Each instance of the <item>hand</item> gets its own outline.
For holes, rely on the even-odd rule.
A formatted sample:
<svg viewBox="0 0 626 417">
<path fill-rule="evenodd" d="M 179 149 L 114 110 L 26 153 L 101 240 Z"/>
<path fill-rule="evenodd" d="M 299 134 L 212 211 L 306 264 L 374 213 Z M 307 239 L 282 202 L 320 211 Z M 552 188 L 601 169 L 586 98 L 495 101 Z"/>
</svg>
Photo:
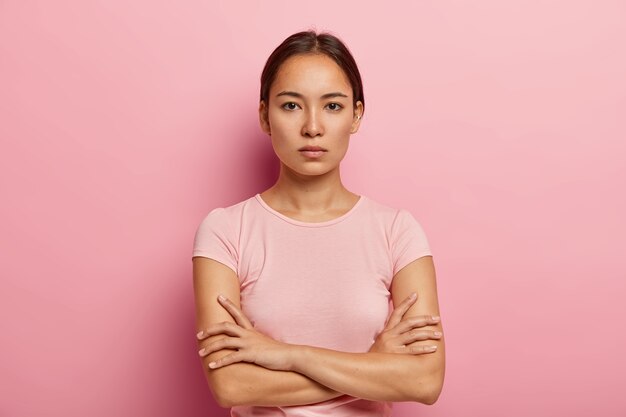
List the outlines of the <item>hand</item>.
<svg viewBox="0 0 626 417">
<path fill-rule="evenodd" d="M 257 331 L 241 310 L 225 297 L 221 295 L 217 299 L 235 320 L 237 324 L 230 322 L 223 322 L 212 325 L 198 334 L 198 339 L 203 340 L 213 335 L 222 334 L 226 336 L 211 343 L 199 351 L 199 355 L 203 357 L 223 349 L 236 349 L 237 351 L 223 357 L 209 364 L 210 369 L 214 369 L 238 362 L 250 362 L 274 370 L 290 370 L 291 364 L 292 345 L 280 342 L 270 338 Z"/>
<path fill-rule="evenodd" d="M 441 339 L 441 334 L 437 335 L 435 331 L 427 330 L 413 330 L 428 325 L 436 324 L 440 321 L 439 317 L 427 315 L 402 318 L 417 299 L 417 294 L 414 293 L 408 297 L 392 312 L 386 325 L 382 332 L 378 335 L 374 343 L 370 348 L 369 352 L 416 354 L 432 353 L 436 351 L 437 346 L 433 344 L 434 349 L 430 346 L 418 345 L 420 346 L 406 346 L 418 340 Z"/>
</svg>

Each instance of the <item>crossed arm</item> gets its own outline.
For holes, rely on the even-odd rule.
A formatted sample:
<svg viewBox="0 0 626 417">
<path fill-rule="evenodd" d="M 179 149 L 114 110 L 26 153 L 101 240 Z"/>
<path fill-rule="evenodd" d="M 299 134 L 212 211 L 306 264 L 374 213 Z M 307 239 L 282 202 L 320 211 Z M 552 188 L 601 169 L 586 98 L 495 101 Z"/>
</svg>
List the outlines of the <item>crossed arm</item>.
<svg viewBox="0 0 626 417">
<path fill-rule="evenodd" d="M 194 257 L 194 285 L 198 331 L 203 330 L 199 344 L 206 377 L 215 398 L 220 405 L 226 407 L 237 405 L 279 406 L 308 404 L 327 400 L 343 395 L 379 401 L 415 401 L 430 405 L 436 401 L 442 388 L 445 370 L 444 336 L 434 336 L 434 331 L 442 332 L 441 321 L 424 318 L 439 314 L 434 267 L 430 255 L 414 261 L 397 273 L 393 280 L 391 291 L 396 311 L 368 353 L 349 353 L 300 345 L 291 345 L 276 341 L 254 330 L 239 308 L 239 282 L 233 271 L 216 260 Z M 418 294 L 419 302 L 407 297 L 414 292 Z M 437 346 L 436 351 L 425 351 L 425 346 Z M 227 300 L 217 302 L 218 294 L 223 294 Z"/>
</svg>

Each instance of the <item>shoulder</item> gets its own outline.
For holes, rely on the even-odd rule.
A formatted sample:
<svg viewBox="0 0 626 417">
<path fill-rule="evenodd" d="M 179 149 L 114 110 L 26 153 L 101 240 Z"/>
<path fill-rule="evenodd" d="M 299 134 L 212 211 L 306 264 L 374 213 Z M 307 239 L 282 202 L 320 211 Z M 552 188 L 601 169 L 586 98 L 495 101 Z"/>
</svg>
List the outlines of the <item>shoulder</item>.
<svg viewBox="0 0 626 417">
<path fill-rule="evenodd" d="M 239 245 L 242 226 L 242 215 L 250 199 L 247 199 L 238 203 L 222 207 L 215 207 L 201 220 L 196 230 L 193 246 L 192 257 L 200 257 L 211 258 L 229 266 L 236 274 L 239 262 Z"/>
<path fill-rule="evenodd" d="M 234 204 L 221 207 L 215 207 L 202 217 L 196 229 L 194 246 L 201 246 L 205 243 L 214 241 L 216 239 L 223 243 L 227 243 L 235 247 L 236 243 L 239 239 L 244 221 L 245 213 L 249 211 L 245 208 L 250 204 L 252 197 Z"/>
<path fill-rule="evenodd" d="M 370 197 L 366 197 L 368 204 L 369 209 L 377 214 L 381 216 L 392 216 L 397 209 Z"/>
<path fill-rule="evenodd" d="M 399 207 L 395 207 L 370 198 L 368 198 L 368 207 L 371 215 L 385 224 L 387 230 L 390 230 L 405 227 L 409 224 L 419 223 L 413 214 L 413 210 L 411 209 Z"/>
<path fill-rule="evenodd" d="M 368 213 L 371 217 L 380 221 L 389 226 L 393 223 L 394 218 L 397 214 L 398 209 L 374 199 L 366 197 L 366 205 Z"/>
<path fill-rule="evenodd" d="M 227 224 L 236 225 L 246 211 L 246 209 L 251 203 L 255 196 L 253 196 L 244 200 L 231 205 L 215 207 L 205 214 L 201 222 L 201 225 L 208 225 Z"/>
</svg>

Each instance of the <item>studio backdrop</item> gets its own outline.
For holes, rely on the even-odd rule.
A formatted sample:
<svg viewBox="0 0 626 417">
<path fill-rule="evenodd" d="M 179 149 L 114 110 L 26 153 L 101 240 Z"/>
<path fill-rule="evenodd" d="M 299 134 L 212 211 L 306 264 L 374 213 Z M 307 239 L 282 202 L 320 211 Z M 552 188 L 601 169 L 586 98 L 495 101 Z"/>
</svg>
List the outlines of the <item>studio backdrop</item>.
<svg viewBox="0 0 626 417">
<path fill-rule="evenodd" d="M 626 220 L 626 48 L 626 4 L 622 1 L 353 1 L 78 1 L 1 0 L 0 13 L 0 415 L 15 417 L 121 417 L 228 416 L 214 401 L 202 372 L 195 336 L 191 252 L 195 228 L 212 208 L 232 205 L 272 186 L 279 168 L 269 140 L 258 125 L 259 77 L 268 54 L 289 34 L 308 29 L 333 32 L 348 44 L 362 72 L 366 108 L 360 131 L 353 136 L 341 169 L 343 183 L 353 192 L 411 212 L 427 233 L 435 262 L 442 319 L 446 337 L 446 380 L 437 404 L 398 403 L 394 416 L 465 417 L 626 416 L 625 375 Z"/>
</svg>

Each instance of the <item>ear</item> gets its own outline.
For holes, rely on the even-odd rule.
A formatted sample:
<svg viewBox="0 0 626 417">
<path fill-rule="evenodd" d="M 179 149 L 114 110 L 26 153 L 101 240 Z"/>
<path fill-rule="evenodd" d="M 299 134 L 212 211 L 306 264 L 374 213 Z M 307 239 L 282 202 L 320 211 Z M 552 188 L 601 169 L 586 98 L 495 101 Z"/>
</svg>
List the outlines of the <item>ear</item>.
<svg viewBox="0 0 626 417">
<path fill-rule="evenodd" d="M 271 131 L 270 127 L 268 114 L 268 110 L 267 106 L 263 100 L 261 100 L 259 106 L 259 119 L 261 130 L 270 136 L 271 136 Z"/>
<path fill-rule="evenodd" d="M 354 107 L 354 113 L 352 125 L 350 132 L 351 133 L 355 133 L 358 131 L 362 117 L 364 108 L 363 105 L 361 101 L 357 101 L 357 102 Z"/>
</svg>

